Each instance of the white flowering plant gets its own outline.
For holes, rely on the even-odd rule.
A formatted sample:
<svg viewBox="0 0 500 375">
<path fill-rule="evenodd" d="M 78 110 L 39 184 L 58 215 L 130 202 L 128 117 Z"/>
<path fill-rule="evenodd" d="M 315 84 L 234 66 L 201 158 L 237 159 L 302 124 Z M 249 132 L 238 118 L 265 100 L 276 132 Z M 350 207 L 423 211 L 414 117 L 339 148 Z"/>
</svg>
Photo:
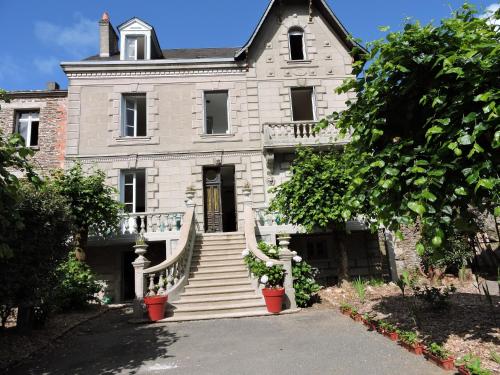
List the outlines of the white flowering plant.
<svg viewBox="0 0 500 375">
<path fill-rule="evenodd" d="M 242 254 L 246 263 L 249 267 L 250 271 L 254 276 L 259 278 L 259 282 L 266 285 L 266 287 L 273 287 L 273 285 L 282 285 L 285 274 L 283 268 L 272 263 L 273 259 L 279 260 L 279 247 L 265 242 L 259 242 L 258 248 L 272 260 L 267 262 L 262 262 L 249 252 Z M 298 255 L 295 255 L 292 260 L 292 268 L 293 284 L 295 291 L 297 304 L 302 307 L 306 307 L 312 303 L 320 287 L 315 281 L 318 271 L 312 267 Z"/>
</svg>

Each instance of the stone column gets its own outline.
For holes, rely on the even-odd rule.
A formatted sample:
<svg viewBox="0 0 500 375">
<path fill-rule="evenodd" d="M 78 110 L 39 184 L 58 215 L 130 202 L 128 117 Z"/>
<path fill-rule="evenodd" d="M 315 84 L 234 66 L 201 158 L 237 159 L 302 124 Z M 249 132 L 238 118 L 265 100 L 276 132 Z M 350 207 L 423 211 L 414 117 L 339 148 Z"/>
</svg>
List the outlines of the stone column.
<svg viewBox="0 0 500 375">
<path fill-rule="evenodd" d="M 149 267 L 150 261 L 143 256 L 147 251 L 148 245 L 146 244 L 134 245 L 135 252 L 138 256 L 132 263 L 135 273 L 135 297 L 133 306 L 134 312 L 134 317 L 137 319 L 142 319 L 144 311 L 142 307 L 145 287 L 144 280 L 145 282 L 143 270 Z"/>
<path fill-rule="evenodd" d="M 290 251 L 288 247 L 289 243 L 291 237 L 287 234 L 279 234 L 278 239 L 280 248 L 279 255 L 279 259 L 284 262 L 284 269 L 286 273 L 284 282 L 285 294 L 285 308 L 293 310 L 297 308 L 295 297 L 295 291 L 293 287 L 292 263 L 292 259 L 297 253 Z"/>
</svg>

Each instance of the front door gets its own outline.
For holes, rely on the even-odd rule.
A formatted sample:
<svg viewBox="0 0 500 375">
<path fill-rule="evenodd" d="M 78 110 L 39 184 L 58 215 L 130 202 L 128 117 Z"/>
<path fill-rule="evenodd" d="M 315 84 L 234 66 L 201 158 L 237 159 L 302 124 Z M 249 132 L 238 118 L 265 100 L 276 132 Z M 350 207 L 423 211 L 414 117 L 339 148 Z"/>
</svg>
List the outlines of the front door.
<svg viewBox="0 0 500 375">
<path fill-rule="evenodd" d="M 205 231 L 209 233 L 216 232 L 231 232 L 236 230 L 236 211 L 235 188 L 235 170 L 234 166 L 223 166 L 221 167 L 208 167 L 204 169 L 204 197 Z"/>
<path fill-rule="evenodd" d="M 205 217 L 205 231 L 209 233 L 216 232 L 220 232 L 223 230 L 222 221 L 222 213 L 221 190 L 222 184 L 220 168 L 206 168 L 204 171 L 204 195 Z"/>
</svg>

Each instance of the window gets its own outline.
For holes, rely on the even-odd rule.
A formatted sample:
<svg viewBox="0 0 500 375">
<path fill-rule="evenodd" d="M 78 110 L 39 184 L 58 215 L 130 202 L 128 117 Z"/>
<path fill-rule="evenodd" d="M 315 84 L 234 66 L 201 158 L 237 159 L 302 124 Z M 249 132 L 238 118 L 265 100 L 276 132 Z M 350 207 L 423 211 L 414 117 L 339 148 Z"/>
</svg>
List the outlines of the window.
<svg viewBox="0 0 500 375">
<path fill-rule="evenodd" d="M 211 91 L 204 94 L 205 100 L 205 130 L 206 134 L 229 134 L 228 108 L 228 91 Z"/>
<path fill-rule="evenodd" d="M 26 146 L 31 147 L 38 146 L 39 119 L 39 112 L 19 112 L 17 118 L 16 132 L 20 134 L 24 138 Z"/>
<path fill-rule="evenodd" d="M 126 212 L 131 213 L 146 212 L 146 185 L 145 170 L 136 170 L 134 171 L 125 171 L 122 173 L 121 184 L 121 199 L 124 204 Z"/>
<path fill-rule="evenodd" d="M 141 94 L 137 95 L 123 95 L 122 114 L 122 136 L 129 137 L 133 137 L 146 136 L 146 94 Z"/>
<path fill-rule="evenodd" d="M 290 60 L 305 60 L 306 56 L 305 52 L 304 39 L 304 34 L 303 30 L 298 28 L 294 28 L 289 31 L 289 42 Z"/>
<path fill-rule="evenodd" d="M 125 43 L 125 60 L 144 60 L 146 55 L 145 50 L 145 36 L 126 36 Z"/>
<path fill-rule="evenodd" d="M 313 121 L 315 120 L 313 96 L 313 88 L 291 88 L 292 112 L 292 117 L 293 121 Z"/>
</svg>

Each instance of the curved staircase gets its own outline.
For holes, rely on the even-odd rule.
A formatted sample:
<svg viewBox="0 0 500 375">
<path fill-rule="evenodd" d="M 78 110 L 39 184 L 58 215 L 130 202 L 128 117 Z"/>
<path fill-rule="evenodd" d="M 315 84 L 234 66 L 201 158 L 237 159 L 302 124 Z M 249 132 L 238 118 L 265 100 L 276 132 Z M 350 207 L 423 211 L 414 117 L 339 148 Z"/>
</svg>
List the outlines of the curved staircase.
<svg viewBox="0 0 500 375">
<path fill-rule="evenodd" d="M 266 315 L 268 314 L 263 297 L 257 293 L 248 276 L 248 270 L 241 255 L 246 246 L 244 233 L 238 232 L 231 233 L 197 234 L 194 246 L 188 282 L 179 298 L 171 303 L 167 312 L 167 317 L 162 322 L 177 321 L 240 317 Z"/>
</svg>

